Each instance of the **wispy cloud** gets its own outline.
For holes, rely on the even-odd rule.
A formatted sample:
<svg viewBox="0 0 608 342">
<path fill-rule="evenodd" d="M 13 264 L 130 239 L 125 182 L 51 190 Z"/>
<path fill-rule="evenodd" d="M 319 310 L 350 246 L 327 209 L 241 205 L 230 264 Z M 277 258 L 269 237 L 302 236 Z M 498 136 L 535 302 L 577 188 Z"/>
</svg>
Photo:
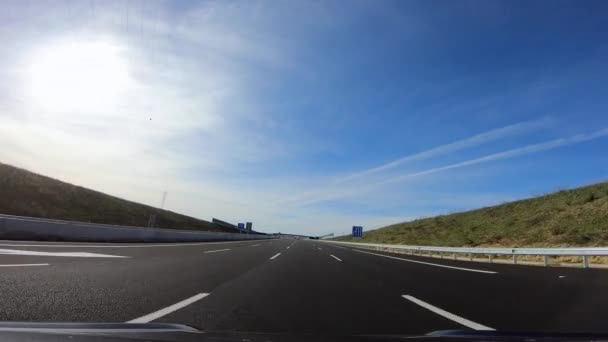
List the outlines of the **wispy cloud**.
<svg viewBox="0 0 608 342">
<path fill-rule="evenodd" d="M 600 130 L 589 133 L 579 134 L 569 137 L 555 139 L 537 144 L 533 144 L 468 160 L 443 166 L 405 174 L 395 177 L 390 178 L 374 183 L 356 187 L 352 187 L 337 189 L 325 193 L 321 196 L 310 198 L 297 202 L 298 205 L 308 205 L 313 203 L 352 196 L 371 191 L 380 187 L 401 182 L 418 177 L 426 176 L 445 171 L 496 161 L 509 159 L 562 147 L 581 143 L 601 138 L 608 136 L 608 127 Z"/>
<path fill-rule="evenodd" d="M 381 165 L 359 172 L 350 175 L 338 180 L 339 183 L 362 177 L 394 168 L 415 161 L 427 159 L 459 151 L 465 149 L 474 147 L 508 137 L 529 132 L 540 128 L 544 128 L 553 121 L 549 117 L 536 120 L 522 122 L 495 129 L 479 134 L 457 141 L 417 153 L 405 156 Z"/>
<path fill-rule="evenodd" d="M 171 3 L 115 2 L 103 7 L 67 3 L 68 8 L 38 4 L 31 6 L 6 5 L 24 20 L 14 22 L 0 30 L 0 37 L 15 48 L 6 54 L 0 54 L 0 61 L 9 67 L 0 72 L 0 147 L 0 160 L 42 173 L 149 204 L 156 204 L 157 194 L 165 190 L 172 192 L 175 205 L 180 192 L 191 197 L 182 189 L 191 189 L 195 184 L 214 191 L 203 191 L 207 197 L 201 201 L 222 203 L 232 195 L 231 190 L 211 186 L 216 177 L 244 162 L 265 160 L 283 152 L 281 144 L 249 128 L 252 113 L 242 108 L 254 107 L 247 83 L 256 80 L 252 66 L 262 65 L 268 70 L 286 60 L 272 38 L 266 35 L 266 44 L 257 44 L 253 34 L 263 34 L 261 29 L 249 29 L 257 24 L 235 25 L 248 15 L 246 9 L 218 3 L 196 6 L 186 13 L 171 13 Z M 79 103 L 75 98 L 68 108 L 47 108 L 44 103 L 28 96 L 28 64 L 55 49 L 90 42 L 105 42 L 117 48 L 129 68 L 130 86 L 115 103 Z M 217 215 L 210 210 L 196 211 L 189 207 L 187 212 L 198 216 Z M 47 24 L 52 28 L 44 34 L 36 29 Z M 89 94 L 92 99 L 101 94 Z M 182 211 L 184 206 L 173 208 Z"/>
<path fill-rule="evenodd" d="M 608 136 L 608 128 L 603 129 L 591 133 L 581 134 L 569 137 L 556 139 L 509 150 L 492 154 L 478 158 L 418 172 L 403 175 L 389 179 L 374 185 L 378 186 L 398 182 L 411 178 L 428 175 L 443 171 L 495 161 L 513 158 L 525 155 L 549 150 L 565 146 L 572 145 Z"/>
<path fill-rule="evenodd" d="M 412 162 L 439 157 L 440 156 L 476 147 L 502 139 L 527 133 L 536 130 L 545 128 L 555 122 L 549 117 L 521 122 L 494 129 L 460 140 L 447 144 L 438 146 L 424 151 L 402 157 L 378 166 L 356 172 L 333 181 L 325 185 L 323 189 L 308 191 L 280 202 L 293 204 L 298 203 L 310 203 L 333 198 L 334 188 L 342 184 L 357 180 L 392 169 L 399 167 Z M 368 179 L 362 183 L 372 181 Z"/>
</svg>

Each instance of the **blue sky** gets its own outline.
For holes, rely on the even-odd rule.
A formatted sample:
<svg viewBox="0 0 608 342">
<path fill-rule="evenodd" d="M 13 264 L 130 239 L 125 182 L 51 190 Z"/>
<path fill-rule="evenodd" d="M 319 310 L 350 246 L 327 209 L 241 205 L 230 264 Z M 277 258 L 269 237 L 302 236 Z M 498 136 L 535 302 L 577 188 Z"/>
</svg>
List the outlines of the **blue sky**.
<svg viewBox="0 0 608 342">
<path fill-rule="evenodd" d="M 163 191 L 168 191 L 167 209 L 206 219 L 216 217 L 235 222 L 250 220 L 261 230 L 318 234 L 347 232 L 355 223 L 370 228 L 415 218 L 476 208 L 604 180 L 608 172 L 608 93 L 606 1 L 542 1 L 192 1 L 16 1 L 2 3 L 0 37 L 5 46 L 0 55 L 0 161 L 136 201 L 159 206 Z"/>
</svg>

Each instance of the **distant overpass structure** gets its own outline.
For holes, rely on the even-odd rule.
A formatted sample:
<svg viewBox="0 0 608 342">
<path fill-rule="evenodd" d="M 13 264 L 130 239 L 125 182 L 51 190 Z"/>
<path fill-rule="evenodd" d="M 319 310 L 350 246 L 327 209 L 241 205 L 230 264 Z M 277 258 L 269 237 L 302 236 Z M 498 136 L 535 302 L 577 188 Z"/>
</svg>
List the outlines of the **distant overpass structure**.
<svg viewBox="0 0 608 342">
<path fill-rule="evenodd" d="M 251 222 L 247 222 L 247 229 L 240 229 L 239 226 L 233 224 L 216 218 L 212 218 L 212 223 L 225 228 L 231 229 L 238 233 L 254 234 L 258 234 L 267 235 L 264 233 L 258 232 L 252 230 L 252 224 Z"/>
<path fill-rule="evenodd" d="M 321 236 L 305 235 L 294 234 L 280 233 L 281 232 L 273 234 L 273 235 L 281 237 L 297 238 L 312 239 L 328 239 L 334 236 L 334 234 L 332 233 L 325 235 Z"/>
</svg>

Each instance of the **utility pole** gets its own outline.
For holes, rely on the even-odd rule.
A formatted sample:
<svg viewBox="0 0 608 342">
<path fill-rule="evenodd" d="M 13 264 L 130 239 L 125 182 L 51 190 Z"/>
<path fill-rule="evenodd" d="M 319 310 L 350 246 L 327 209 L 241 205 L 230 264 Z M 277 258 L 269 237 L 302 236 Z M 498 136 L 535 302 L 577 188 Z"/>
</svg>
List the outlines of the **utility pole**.
<svg viewBox="0 0 608 342">
<path fill-rule="evenodd" d="M 148 227 L 153 228 L 154 228 L 156 221 L 156 214 L 154 213 L 150 215 L 148 223 Z M 164 191 L 162 197 L 160 209 L 164 209 L 165 204 L 167 195 L 167 191 Z"/>
<path fill-rule="evenodd" d="M 164 207 L 166 200 L 167 195 L 167 191 L 164 191 L 163 194 L 161 203 L 161 207 L 159 208 L 164 209 Z"/>
</svg>

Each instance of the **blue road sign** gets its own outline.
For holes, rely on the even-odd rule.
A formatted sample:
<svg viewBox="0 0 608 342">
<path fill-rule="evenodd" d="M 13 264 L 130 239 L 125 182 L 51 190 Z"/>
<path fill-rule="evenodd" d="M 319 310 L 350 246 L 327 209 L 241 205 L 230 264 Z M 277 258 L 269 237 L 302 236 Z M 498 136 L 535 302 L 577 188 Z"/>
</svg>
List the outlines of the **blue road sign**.
<svg viewBox="0 0 608 342">
<path fill-rule="evenodd" d="M 357 237 L 362 238 L 363 236 L 363 227 L 361 226 L 353 226 L 352 229 L 352 235 L 353 237 Z"/>
<path fill-rule="evenodd" d="M 240 230 L 244 230 L 245 228 L 245 224 L 243 223 L 238 223 L 238 227 Z"/>
</svg>

